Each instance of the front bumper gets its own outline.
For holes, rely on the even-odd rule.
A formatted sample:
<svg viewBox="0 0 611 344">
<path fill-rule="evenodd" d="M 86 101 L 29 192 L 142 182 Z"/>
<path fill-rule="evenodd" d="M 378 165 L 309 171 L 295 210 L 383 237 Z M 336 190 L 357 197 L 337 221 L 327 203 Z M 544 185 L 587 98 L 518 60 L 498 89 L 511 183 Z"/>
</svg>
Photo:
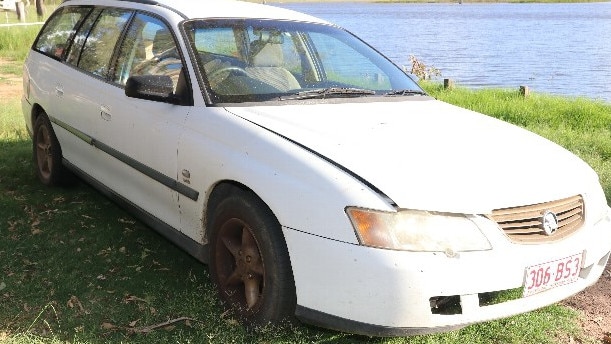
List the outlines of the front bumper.
<svg viewBox="0 0 611 344">
<path fill-rule="evenodd" d="M 503 235 L 492 240 L 493 249 L 488 251 L 463 252 L 451 257 L 443 253 L 407 252 L 376 249 L 334 241 L 285 228 L 284 232 L 291 257 L 297 292 L 297 317 L 305 322 L 346 332 L 380 336 L 393 336 L 441 332 L 463 327 L 469 324 L 501 318 L 530 311 L 562 300 L 595 283 L 603 272 L 609 258 L 611 249 L 611 220 L 609 212 L 604 219 L 581 230 L 568 238 L 552 244 L 532 245 L 511 244 Z M 519 288 L 524 285 L 526 267 L 582 252 L 584 256 L 579 281 L 526 297 L 486 306 L 483 300 L 491 293 Z M 433 301 L 449 297 L 459 301 L 459 310 L 438 315 Z"/>
</svg>

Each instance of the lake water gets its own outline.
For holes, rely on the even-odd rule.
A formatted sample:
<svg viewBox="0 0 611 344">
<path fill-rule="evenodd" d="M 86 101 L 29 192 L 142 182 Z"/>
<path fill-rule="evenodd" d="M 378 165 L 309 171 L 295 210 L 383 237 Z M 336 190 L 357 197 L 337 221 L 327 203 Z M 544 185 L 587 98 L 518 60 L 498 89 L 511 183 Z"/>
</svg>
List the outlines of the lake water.
<svg viewBox="0 0 611 344">
<path fill-rule="evenodd" d="M 409 55 L 413 54 L 427 65 L 432 65 L 442 72 L 441 78 L 453 78 L 458 84 L 470 87 L 490 87 L 517 88 L 522 85 L 526 85 L 536 92 L 601 99 L 611 103 L 611 2 L 600 3 L 560 4 L 423 4 L 331 3 L 295 3 L 275 5 L 314 15 L 340 25 L 364 39 L 400 66 L 410 65 Z"/>
</svg>

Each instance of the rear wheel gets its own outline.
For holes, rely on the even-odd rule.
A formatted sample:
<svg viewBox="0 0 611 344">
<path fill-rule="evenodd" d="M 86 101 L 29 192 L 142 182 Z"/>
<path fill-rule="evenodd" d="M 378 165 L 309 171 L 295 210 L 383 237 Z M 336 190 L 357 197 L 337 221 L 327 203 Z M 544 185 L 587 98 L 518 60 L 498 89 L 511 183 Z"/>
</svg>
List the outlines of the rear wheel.
<svg viewBox="0 0 611 344">
<path fill-rule="evenodd" d="M 48 118 L 46 114 L 42 113 L 35 120 L 33 132 L 33 151 L 34 163 L 39 180 L 44 184 L 51 186 L 60 184 L 64 179 L 67 173 L 62 164 L 62 152 L 59 143 Z"/>
<path fill-rule="evenodd" d="M 213 209 L 210 230 L 210 266 L 211 276 L 215 283 L 221 299 L 234 313 L 240 321 L 248 325 L 265 325 L 269 323 L 277 323 L 294 315 L 296 302 L 294 282 L 287 248 L 278 222 L 266 205 L 252 193 L 240 191 L 225 198 Z"/>
</svg>

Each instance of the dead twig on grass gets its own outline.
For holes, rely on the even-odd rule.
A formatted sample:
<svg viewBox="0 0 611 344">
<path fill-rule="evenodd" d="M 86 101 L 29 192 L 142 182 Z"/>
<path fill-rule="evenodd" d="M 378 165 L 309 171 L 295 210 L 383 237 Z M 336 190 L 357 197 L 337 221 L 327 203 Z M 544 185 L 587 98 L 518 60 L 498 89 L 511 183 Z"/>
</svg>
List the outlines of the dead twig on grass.
<svg viewBox="0 0 611 344">
<path fill-rule="evenodd" d="M 127 328 L 126 330 L 131 333 L 136 334 L 146 334 L 158 329 L 163 328 L 176 323 L 185 321 L 183 322 L 197 321 L 193 319 L 186 317 L 182 317 L 170 320 L 169 320 L 165 322 L 157 324 L 139 328 Z"/>
</svg>

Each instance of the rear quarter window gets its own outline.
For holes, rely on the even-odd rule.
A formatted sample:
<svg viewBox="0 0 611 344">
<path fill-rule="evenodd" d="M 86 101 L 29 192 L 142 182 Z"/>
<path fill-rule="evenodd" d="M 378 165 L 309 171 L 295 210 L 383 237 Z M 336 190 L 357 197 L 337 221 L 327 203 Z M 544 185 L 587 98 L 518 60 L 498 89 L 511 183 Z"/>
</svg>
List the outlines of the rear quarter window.
<svg viewBox="0 0 611 344">
<path fill-rule="evenodd" d="M 57 59 L 61 59 L 64 55 L 78 27 L 91 10 L 91 8 L 85 7 L 66 7 L 54 13 L 52 17 L 46 23 L 34 44 L 34 50 Z"/>
</svg>

